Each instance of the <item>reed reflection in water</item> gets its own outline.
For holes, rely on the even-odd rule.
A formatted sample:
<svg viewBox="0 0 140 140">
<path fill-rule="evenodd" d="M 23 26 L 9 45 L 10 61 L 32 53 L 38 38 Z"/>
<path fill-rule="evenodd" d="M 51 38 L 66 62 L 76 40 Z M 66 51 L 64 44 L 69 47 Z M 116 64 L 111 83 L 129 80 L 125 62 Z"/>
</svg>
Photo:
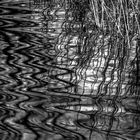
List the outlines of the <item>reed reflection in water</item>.
<svg viewBox="0 0 140 140">
<path fill-rule="evenodd" d="M 139 124 L 140 120 L 139 115 L 140 111 L 139 107 L 140 79 L 140 40 L 139 36 L 140 32 L 140 26 L 139 22 L 140 12 L 140 2 L 137 0 L 118 0 L 114 1 L 102 0 L 97 1 L 95 0 L 30 0 L 26 1 L 20 0 L 1 0 L 0 3 L 0 111 L 0 139 L 3 140 L 140 140 Z"/>
</svg>

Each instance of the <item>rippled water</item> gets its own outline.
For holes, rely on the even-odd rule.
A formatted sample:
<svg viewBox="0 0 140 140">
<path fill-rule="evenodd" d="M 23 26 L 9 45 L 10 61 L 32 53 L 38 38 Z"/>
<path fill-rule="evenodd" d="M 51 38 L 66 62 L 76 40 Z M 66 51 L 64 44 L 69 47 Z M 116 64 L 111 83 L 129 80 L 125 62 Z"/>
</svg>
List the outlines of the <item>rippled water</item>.
<svg viewBox="0 0 140 140">
<path fill-rule="evenodd" d="M 116 48 L 110 45 L 94 47 L 74 46 L 83 42 L 90 46 L 102 41 L 103 36 L 98 34 L 96 30 L 93 31 L 96 36 L 90 37 L 91 30 L 89 26 L 87 35 L 78 36 L 75 32 L 78 25 L 71 23 L 71 26 L 75 26 L 73 30 L 66 29 L 68 26 L 66 22 L 63 24 L 64 9 L 59 8 L 59 16 L 60 20 L 50 24 L 51 17 L 53 13 L 44 20 L 44 16 L 49 11 L 41 10 L 47 5 L 41 6 L 25 0 L 0 0 L 0 111 L 0 140 L 107 140 L 140 140 L 140 120 L 139 95 L 140 91 L 139 82 L 140 73 L 139 71 L 140 49 L 134 43 L 130 49 L 125 48 L 122 44 Z M 105 43 L 109 42 L 109 34 L 105 39 Z M 86 41 L 87 38 L 91 38 L 91 42 Z M 80 17 L 76 20 L 83 20 Z M 75 39 L 80 38 L 79 42 Z"/>
</svg>

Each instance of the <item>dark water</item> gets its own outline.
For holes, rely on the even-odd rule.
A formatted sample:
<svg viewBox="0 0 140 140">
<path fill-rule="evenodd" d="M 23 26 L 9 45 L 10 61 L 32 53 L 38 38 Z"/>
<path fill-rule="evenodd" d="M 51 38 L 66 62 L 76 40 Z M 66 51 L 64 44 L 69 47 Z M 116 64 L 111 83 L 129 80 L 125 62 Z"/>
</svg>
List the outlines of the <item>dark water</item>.
<svg viewBox="0 0 140 140">
<path fill-rule="evenodd" d="M 59 22 L 52 19 L 53 12 L 46 16 L 49 10 L 41 10 L 45 7 L 25 0 L 0 0 L 0 140 L 107 140 L 140 140 L 140 107 L 139 96 L 140 92 L 139 81 L 140 74 L 139 69 L 140 50 L 134 43 L 140 44 L 140 43 L 135 41 L 130 49 L 125 48 L 123 43 L 117 48 L 110 45 L 103 46 L 98 44 L 96 47 L 89 47 L 95 44 L 102 41 L 103 36 L 97 33 L 96 27 L 93 28 L 88 22 L 88 32 L 85 26 L 81 29 L 78 24 L 73 24 L 71 21 L 72 30 L 63 18 L 64 14 L 64 9 L 59 8 L 60 15 L 62 18 Z M 80 36 L 76 34 L 76 30 L 85 31 Z M 106 43 L 111 37 L 106 35 Z M 78 22 L 82 20 L 82 17 L 77 17 Z M 90 46 L 84 47 L 81 42 Z M 89 38 L 94 41 L 86 41 Z M 54 21 L 51 25 L 50 21 Z M 77 42 L 74 38 L 78 38 Z"/>
</svg>

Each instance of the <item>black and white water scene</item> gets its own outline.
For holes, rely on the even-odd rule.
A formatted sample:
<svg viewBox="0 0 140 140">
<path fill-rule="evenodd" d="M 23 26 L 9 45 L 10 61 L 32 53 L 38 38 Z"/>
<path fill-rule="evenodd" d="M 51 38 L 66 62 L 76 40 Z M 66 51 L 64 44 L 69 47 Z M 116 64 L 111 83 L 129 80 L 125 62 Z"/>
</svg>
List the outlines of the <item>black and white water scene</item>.
<svg viewBox="0 0 140 140">
<path fill-rule="evenodd" d="M 0 140 L 140 140 L 140 0 L 0 0 Z"/>
</svg>

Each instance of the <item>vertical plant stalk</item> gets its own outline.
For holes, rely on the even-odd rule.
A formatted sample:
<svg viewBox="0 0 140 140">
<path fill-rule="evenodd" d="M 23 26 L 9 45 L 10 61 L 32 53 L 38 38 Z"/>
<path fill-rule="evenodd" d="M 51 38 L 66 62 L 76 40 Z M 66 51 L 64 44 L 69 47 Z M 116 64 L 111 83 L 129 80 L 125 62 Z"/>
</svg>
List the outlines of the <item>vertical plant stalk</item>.
<svg viewBox="0 0 140 140">
<path fill-rule="evenodd" d="M 101 5 L 102 3 L 102 13 L 101 24 L 101 28 L 102 26 L 104 30 L 104 1 L 102 0 Z"/>
<path fill-rule="evenodd" d="M 92 0 L 91 3 L 93 8 L 92 9 L 94 16 L 96 25 L 99 27 L 101 26 L 99 20 L 99 16 L 98 11 L 99 13 L 98 9 L 98 5 L 97 0 Z"/>
<path fill-rule="evenodd" d="M 139 35 L 140 35 L 140 23 L 138 21 L 135 8 L 134 9 L 134 4 L 133 0 L 131 0 L 133 12 L 137 23 Z M 138 7 L 138 0 L 136 6 Z M 139 12 L 139 14 L 140 14 L 140 13 Z"/>
</svg>

